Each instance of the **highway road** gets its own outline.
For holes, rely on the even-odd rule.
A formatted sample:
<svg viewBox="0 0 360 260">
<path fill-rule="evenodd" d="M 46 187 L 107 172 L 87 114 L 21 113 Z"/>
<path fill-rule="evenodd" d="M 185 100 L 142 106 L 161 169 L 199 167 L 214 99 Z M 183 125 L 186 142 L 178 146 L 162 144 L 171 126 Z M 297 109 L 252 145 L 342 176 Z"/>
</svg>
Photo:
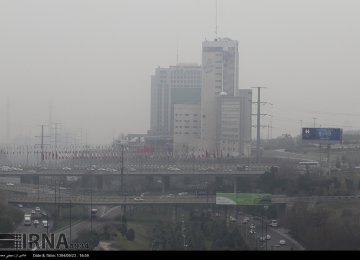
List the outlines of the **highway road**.
<svg viewBox="0 0 360 260">
<path fill-rule="evenodd" d="M 289 236 L 288 232 L 286 229 L 279 227 L 269 227 L 270 220 L 263 219 L 259 218 L 255 220 L 253 216 L 248 215 L 244 215 L 239 217 L 237 221 L 238 225 L 241 225 L 245 230 L 247 235 L 247 239 L 252 239 L 256 246 L 257 250 L 273 250 L 271 251 L 279 250 L 283 251 L 294 250 L 305 250 L 299 243 Z M 250 225 L 254 223 L 255 227 L 256 233 L 250 233 Z M 249 217 L 250 221 L 246 224 L 242 224 L 245 217 Z M 270 235 L 270 239 L 263 240 L 259 238 L 263 237 L 266 238 L 266 234 Z M 285 245 L 280 245 L 280 240 L 285 240 Z"/>
</svg>

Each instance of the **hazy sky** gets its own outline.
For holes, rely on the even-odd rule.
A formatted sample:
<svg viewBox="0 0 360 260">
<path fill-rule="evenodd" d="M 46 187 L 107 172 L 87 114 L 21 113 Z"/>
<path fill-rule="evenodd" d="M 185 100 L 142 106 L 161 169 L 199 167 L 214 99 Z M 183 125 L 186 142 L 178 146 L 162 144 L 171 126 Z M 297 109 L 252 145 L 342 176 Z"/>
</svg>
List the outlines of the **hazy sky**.
<svg viewBox="0 0 360 260">
<path fill-rule="evenodd" d="M 150 77 L 157 66 L 167 67 L 176 63 L 177 45 L 179 50 L 179 62 L 201 62 L 201 45 L 203 40 L 215 38 L 215 0 L 100 0 L 96 1 L 62 0 L 0 0 L 0 143 L 6 138 L 6 99 L 11 99 L 11 136 L 25 135 L 34 136 L 39 134 L 39 124 L 48 122 L 50 99 L 53 107 L 52 121 L 62 123 L 62 129 L 78 133 L 87 131 L 89 143 L 107 143 L 120 133 L 144 133 L 149 129 L 150 115 Z M 273 115 L 273 137 L 285 133 L 298 134 L 301 120 L 304 126 L 313 125 L 313 117 L 317 117 L 316 126 L 336 126 L 348 129 L 360 129 L 360 70 L 360 1 L 354 0 L 218 0 L 218 36 L 239 40 L 240 88 L 247 88 L 259 86 L 268 87 L 263 92 L 263 100 L 274 104 L 262 106 L 263 111 Z M 268 124 L 270 118 L 264 117 L 263 124 Z M 267 138 L 267 129 L 263 129 L 263 137 Z"/>
</svg>

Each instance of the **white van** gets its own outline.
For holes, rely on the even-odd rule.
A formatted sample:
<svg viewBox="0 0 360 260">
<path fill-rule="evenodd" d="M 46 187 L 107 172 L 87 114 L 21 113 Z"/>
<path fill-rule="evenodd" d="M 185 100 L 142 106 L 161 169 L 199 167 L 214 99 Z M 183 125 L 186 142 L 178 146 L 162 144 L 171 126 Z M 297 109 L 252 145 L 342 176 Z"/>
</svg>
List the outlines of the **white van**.
<svg viewBox="0 0 360 260">
<path fill-rule="evenodd" d="M 278 227 L 278 223 L 277 220 L 271 220 L 270 226 L 273 227 Z"/>
</svg>

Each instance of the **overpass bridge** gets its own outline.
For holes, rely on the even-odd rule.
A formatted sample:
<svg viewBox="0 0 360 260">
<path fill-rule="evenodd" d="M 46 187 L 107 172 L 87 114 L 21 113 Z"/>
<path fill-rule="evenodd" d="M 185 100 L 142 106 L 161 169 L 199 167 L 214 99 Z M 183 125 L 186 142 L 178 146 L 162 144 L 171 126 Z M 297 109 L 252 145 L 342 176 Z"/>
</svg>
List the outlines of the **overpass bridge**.
<svg viewBox="0 0 360 260">
<path fill-rule="evenodd" d="M 114 178 L 119 178 L 121 183 L 124 183 L 124 178 L 141 177 L 145 178 L 146 182 L 150 183 L 154 182 L 153 177 L 161 178 L 162 191 L 165 192 L 170 189 L 170 179 L 176 177 L 185 177 L 189 178 L 194 177 L 208 178 L 211 177 L 217 179 L 220 184 L 223 178 L 230 178 L 234 184 L 234 192 L 237 188 L 238 180 L 242 177 L 258 177 L 264 174 L 266 170 L 263 166 L 255 166 L 242 170 L 220 169 L 215 168 L 186 170 L 181 170 L 175 167 L 168 169 L 142 169 L 134 171 L 126 171 L 122 173 L 116 169 L 73 169 L 69 168 L 57 169 L 32 169 L 12 171 L 0 171 L 0 177 L 19 177 L 22 184 L 31 183 L 36 185 L 40 185 L 40 178 L 45 177 L 68 177 L 73 176 L 80 177 L 82 184 L 84 187 L 90 182 L 95 181 L 95 185 L 98 190 L 104 190 L 105 180 L 109 183 L 113 182 Z"/>
<path fill-rule="evenodd" d="M 139 197 L 134 195 L 121 196 L 107 195 L 98 195 L 100 194 L 88 195 L 65 193 L 55 199 L 53 195 L 49 193 L 33 194 L 35 193 L 29 193 L 27 194 L 21 194 L 11 195 L 8 199 L 9 203 L 43 204 L 69 204 L 71 200 L 71 204 L 90 205 L 90 204 L 95 205 L 174 205 L 178 204 L 185 205 L 200 205 L 202 204 L 207 205 L 216 204 L 216 196 L 212 195 L 201 195 L 203 196 L 187 195 L 183 196 L 170 194 L 164 195 L 151 195 L 143 197 Z M 283 195 L 272 195 L 271 204 L 283 204 L 306 203 L 312 203 L 348 201 L 360 201 L 360 195 L 340 196 L 302 196 L 290 197 Z"/>
</svg>

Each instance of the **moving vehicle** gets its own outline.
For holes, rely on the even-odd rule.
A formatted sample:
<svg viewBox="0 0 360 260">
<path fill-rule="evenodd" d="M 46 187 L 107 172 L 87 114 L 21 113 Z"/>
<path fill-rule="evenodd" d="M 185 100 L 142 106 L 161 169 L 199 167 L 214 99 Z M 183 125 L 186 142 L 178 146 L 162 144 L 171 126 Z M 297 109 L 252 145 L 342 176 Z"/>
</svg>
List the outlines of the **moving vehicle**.
<svg viewBox="0 0 360 260">
<path fill-rule="evenodd" d="M 91 210 L 91 215 L 93 215 L 93 216 L 97 214 L 98 210 L 99 209 L 94 208 L 92 209 Z"/>
<path fill-rule="evenodd" d="M 278 227 L 278 223 L 277 220 L 271 220 L 270 226 L 273 227 Z"/>
<path fill-rule="evenodd" d="M 46 228 L 49 226 L 48 223 L 48 221 L 46 220 L 42 220 L 43 227 Z"/>
<path fill-rule="evenodd" d="M 282 245 L 286 245 L 286 241 L 282 239 L 282 240 L 279 241 L 279 244 Z"/>
<path fill-rule="evenodd" d="M 24 217 L 24 225 L 26 226 L 30 226 L 31 224 L 31 214 L 25 214 Z"/>
</svg>

